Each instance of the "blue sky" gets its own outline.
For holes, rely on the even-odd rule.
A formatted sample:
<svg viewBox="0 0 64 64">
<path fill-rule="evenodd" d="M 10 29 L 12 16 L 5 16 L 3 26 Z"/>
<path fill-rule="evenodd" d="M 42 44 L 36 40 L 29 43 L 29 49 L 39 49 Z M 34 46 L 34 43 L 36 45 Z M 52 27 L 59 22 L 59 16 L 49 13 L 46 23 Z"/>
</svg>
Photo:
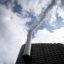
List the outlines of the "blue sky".
<svg viewBox="0 0 64 64">
<path fill-rule="evenodd" d="M 60 43 L 64 44 L 64 0 L 55 0 L 55 2 L 53 6 L 54 7 L 48 8 L 49 4 L 51 4 L 52 0 L 0 0 L 0 64 L 14 64 L 16 60 L 20 49 L 22 45 L 26 42 L 28 32 L 29 28 L 30 30 L 33 24 L 39 24 L 33 32 L 32 35 L 33 37 L 31 42 L 34 43 Z M 38 21 L 39 20 L 40 20 L 42 14 L 42 16 L 45 15 L 44 19 L 42 19 L 40 25 Z M 46 14 L 43 13 L 46 11 Z M 47 9 L 48 11 L 45 10 Z"/>
</svg>

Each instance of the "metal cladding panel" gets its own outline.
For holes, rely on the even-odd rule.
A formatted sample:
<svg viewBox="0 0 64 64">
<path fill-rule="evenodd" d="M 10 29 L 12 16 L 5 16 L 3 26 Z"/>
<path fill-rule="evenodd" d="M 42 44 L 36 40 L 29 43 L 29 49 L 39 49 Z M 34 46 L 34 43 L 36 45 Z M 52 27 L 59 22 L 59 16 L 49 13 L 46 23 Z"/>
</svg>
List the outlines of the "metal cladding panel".
<svg viewBox="0 0 64 64">
<path fill-rule="evenodd" d="M 23 51 L 24 46 L 21 48 L 18 58 L 16 62 L 16 64 L 64 64 L 64 45 L 62 44 L 32 44 L 31 51 L 31 56 L 32 60 L 31 63 L 25 63 L 22 57 L 22 55 L 21 51 Z"/>
</svg>

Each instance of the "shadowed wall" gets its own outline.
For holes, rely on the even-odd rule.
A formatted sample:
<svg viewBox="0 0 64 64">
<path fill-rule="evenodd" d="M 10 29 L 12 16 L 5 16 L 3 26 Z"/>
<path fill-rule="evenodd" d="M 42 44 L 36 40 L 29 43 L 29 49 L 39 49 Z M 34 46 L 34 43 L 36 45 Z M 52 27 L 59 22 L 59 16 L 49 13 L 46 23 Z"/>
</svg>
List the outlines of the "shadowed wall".
<svg viewBox="0 0 64 64">
<path fill-rule="evenodd" d="M 31 63 L 29 59 L 29 62 L 30 63 L 26 62 L 28 63 L 25 63 L 22 57 L 25 45 L 23 45 L 21 49 L 17 59 L 16 64 L 60 64 L 64 64 L 64 45 L 62 44 L 32 44 L 31 49 Z M 26 60 L 27 60 L 27 59 L 26 58 Z"/>
</svg>

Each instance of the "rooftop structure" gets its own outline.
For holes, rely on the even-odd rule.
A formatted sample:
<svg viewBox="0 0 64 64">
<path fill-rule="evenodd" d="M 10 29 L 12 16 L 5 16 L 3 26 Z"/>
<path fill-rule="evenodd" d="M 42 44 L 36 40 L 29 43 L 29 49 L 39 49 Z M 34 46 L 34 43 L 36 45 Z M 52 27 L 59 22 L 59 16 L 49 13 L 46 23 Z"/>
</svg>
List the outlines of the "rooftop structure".
<svg viewBox="0 0 64 64">
<path fill-rule="evenodd" d="M 16 64 L 64 64 L 64 45 L 62 44 L 50 44 L 46 43 L 48 44 L 44 43 L 46 44 L 42 43 L 44 44 L 32 44 L 30 56 L 32 58 L 27 59 L 29 58 L 26 56 L 24 61 L 23 56 L 23 55 L 25 47 L 25 45 L 23 45 L 21 49 L 17 59 Z"/>
</svg>

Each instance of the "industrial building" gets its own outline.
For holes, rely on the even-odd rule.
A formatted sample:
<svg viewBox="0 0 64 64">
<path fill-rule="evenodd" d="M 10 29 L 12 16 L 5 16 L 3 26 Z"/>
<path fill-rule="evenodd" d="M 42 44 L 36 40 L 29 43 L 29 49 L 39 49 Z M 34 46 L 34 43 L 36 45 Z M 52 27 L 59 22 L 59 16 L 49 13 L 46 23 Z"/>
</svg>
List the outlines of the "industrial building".
<svg viewBox="0 0 64 64">
<path fill-rule="evenodd" d="M 38 44 L 32 44 L 31 46 L 31 50 L 30 57 L 26 56 L 25 55 L 25 60 L 23 59 L 23 55 L 25 47 L 25 45 L 22 46 L 20 50 L 20 52 L 17 59 L 16 64 L 64 64 L 64 45 L 62 44 L 57 43 L 59 44 L 54 44 L 50 43 L 52 44 L 46 43 L 40 43 Z"/>
</svg>

